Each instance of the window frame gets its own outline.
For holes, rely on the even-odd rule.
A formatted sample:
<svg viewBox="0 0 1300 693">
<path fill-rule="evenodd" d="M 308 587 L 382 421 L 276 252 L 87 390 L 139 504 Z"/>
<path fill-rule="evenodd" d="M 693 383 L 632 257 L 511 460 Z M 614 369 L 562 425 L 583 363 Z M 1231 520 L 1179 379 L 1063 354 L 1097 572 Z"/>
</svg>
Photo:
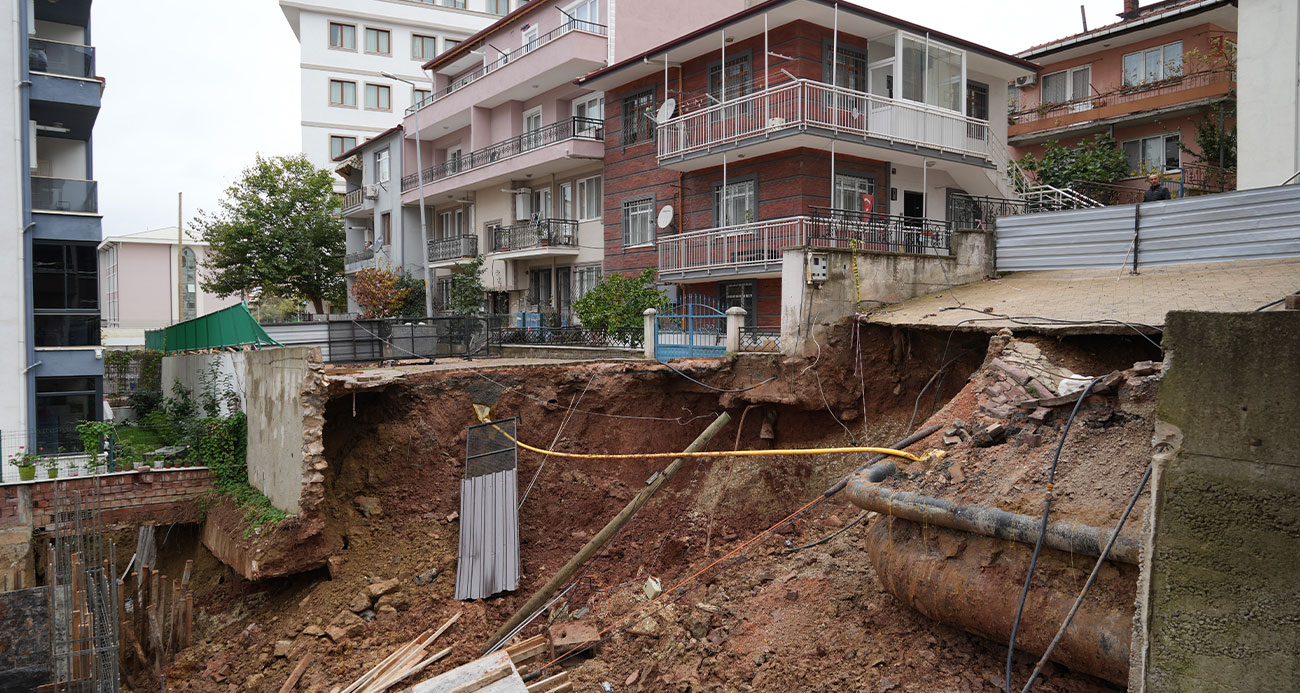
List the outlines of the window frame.
<svg viewBox="0 0 1300 693">
<path fill-rule="evenodd" d="M 352 135 L 338 135 L 333 134 L 329 135 L 331 158 L 332 160 L 353 149 L 357 146 L 357 137 Z M 336 139 L 341 141 L 341 145 L 346 145 L 345 140 L 351 140 L 351 146 L 342 146 L 338 153 L 334 153 L 334 142 Z"/>
<path fill-rule="evenodd" d="M 181 279 L 183 299 L 181 307 L 181 321 L 195 318 L 198 314 L 197 305 L 198 292 L 197 279 L 197 268 L 198 262 L 197 255 L 192 248 L 183 246 L 181 254 Z"/>
<path fill-rule="evenodd" d="M 1091 74 L 1091 64 L 1085 64 L 1045 74 L 1041 77 L 1040 95 L 1040 105 L 1049 107 L 1067 104 L 1071 104 L 1071 111 L 1088 110 L 1093 106 L 1090 99 L 1092 95 Z M 1064 100 L 1058 101 L 1047 101 L 1047 79 L 1058 76 L 1064 80 Z M 1075 94 L 1075 75 L 1081 72 L 1088 72 L 1086 95 Z M 1070 103 L 1081 99 L 1088 99 L 1077 103 Z"/>
<path fill-rule="evenodd" d="M 344 51 L 353 52 L 357 52 L 356 39 L 356 31 L 357 25 L 343 22 L 329 21 L 327 30 L 328 36 L 327 42 L 330 49 Z M 346 34 L 342 29 L 351 29 L 351 47 L 344 45 Z M 340 45 L 334 45 L 334 28 L 339 26 L 340 30 L 339 35 Z"/>
<path fill-rule="evenodd" d="M 487 7 L 486 12 L 499 16 L 504 16 L 510 12 L 510 0 L 487 0 L 486 7 Z M 500 9 L 504 4 L 504 10 Z"/>
<path fill-rule="evenodd" d="M 71 452 L 81 451 L 83 447 L 78 436 L 74 433 L 66 438 L 61 435 L 65 426 L 42 424 L 42 413 L 48 414 L 55 411 L 60 405 L 43 404 L 42 400 L 73 397 L 82 398 L 89 420 L 103 420 L 102 408 L 99 404 L 102 398 L 103 384 L 102 376 L 47 376 L 36 377 L 33 386 L 33 394 L 36 404 L 36 415 L 34 425 L 39 441 L 33 448 L 47 446 L 52 449 L 63 448 Z M 90 384 L 92 388 L 70 389 L 44 389 L 43 385 L 51 385 L 58 380 L 70 384 Z M 42 432 L 48 435 L 50 431 L 55 431 L 55 439 L 40 440 Z M 74 414 L 71 418 L 76 420 L 75 412 L 68 412 Z M 74 383 L 81 379 L 83 383 Z"/>
<path fill-rule="evenodd" d="M 364 109 L 369 111 L 388 112 L 392 112 L 392 93 L 391 86 L 377 83 L 371 83 L 367 82 L 365 85 L 365 96 Z M 375 88 L 376 100 L 376 106 L 370 106 L 370 95 L 372 86 Z M 379 94 L 385 94 L 386 107 L 378 105 L 380 102 Z"/>
<path fill-rule="evenodd" d="M 390 149 L 386 147 L 373 153 L 376 172 L 375 181 L 378 184 L 388 183 L 391 178 L 391 162 Z"/>
<path fill-rule="evenodd" d="M 1121 87 L 1126 88 L 1135 88 L 1139 89 L 1156 85 L 1183 75 L 1181 70 L 1185 53 L 1182 48 L 1183 41 L 1181 40 L 1146 47 L 1139 50 L 1122 54 L 1120 63 L 1121 71 Z M 1150 66 L 1146 64 L 1146 54 L 1158 48 L 1161 53 L 1161 59 L 1159 64 L 1161 73 L 1157 78 L 1147 78 L 1151 73 Z M 1138 81 L 1130 81 L 1130 71 L 1124 66 L 1130 56 L 1138 56 L 1142 62 Z M 1164 57 L 1167 49 L 1178 45 L 1177 53 L 1178 61 L 1178 74 L 1170 75 L 1166 73 L 1169 68 L 1169 60 Z"/>
<path fill-rule="evenodd" d="M 596 0 L 576 0 L 565 7 L 563 11 L 566 16 L 565 23 L 572 29 L 576 30 L 589 31 L 589 29 L 582 25 L 589 24 L 601 25 L 600 19 L 571 19 L 571 17 L 576 17 L 576 11 L 579 7 L 586 6 L 591 6 L 596 16 L 601 18 L 600 9 L 600 3 Z"/>
<path fill-rule="evenodd" d="M 602 220 L 604 215 L 603 202 L 603 182 L 600 174 L 575 180 L 575 217 L 580 221 Z M 596 214 L 592 216 L 586 216 L 590 206 L 587 201 L 594 200 Z M 596 188 L 595 195 L 590 194 L 593 181 Z"/>
<path fill-rule="evenodd" d="M 338 79 L 331 77 L 329 79 L 328 96 L 329 106 L 339 108 L 357 108 L 356 92 L 357 82 L 355 81 Z M 336 102 L 333 98 L 334 94 L 334 86 L 336 83 L 340 85 L 340 101 Z M 346 102 L 347 88 L 349 84 L 352 88 L 352 101 L 350 104 Z"/>
<path fill-rule="evenodd" d="M 645 118 L 650 124 L 645 137 L 635 137 L 629 138 L 629 133 L 635 134 L 641 134 L 641 130 L 634 130 L 629 124 L 635 118 L 629 118 L 630 114 L 635 114 L 636 109 L 641 108 L 638 102 L 645 99 L 647 108 L 653 109 L 656 101 L 657 86 L 650 86 L 626 95 L 621 98 L 622 106 L 621 113 L 620 140 L 624 149 L 646 143 L 654 143 L 657 139 L 657 128 L 653 117 Z M 645 117 L 650 115 L 646 112 Z"/>
<path fill-rule="evenodd" d="M 656 232 L 654 214 L 656 203 L 656 196 L 652 194 L 642 195 L 624 199 L 622 203 L 622 244 L 625 249 L 652 247 L 656 239 Z M 631 206 L 635 205 L 639 206 L 648 203 L 645 215 L 649 239 L 631 243 L 631 226 L 632 214 L 641 214 L 639 210 L 634 211 Z"/>
<path fill-rule="evenodd" d="M 413 33 L 411 40 L 411 59 L 425 61 L 430 60 L 438 54 L 438 36 L 432 35 L 417 34 Z M 426 41 L 432 41 L 433 55 L 423 55 L 424 49 L 428 47 Z M 419 46 L 421 54 L 417 54 L 416 47 Z"/>
<path fill-rule="evenodd" d="M 94 347 L 101 345 L 101 307 L 99 261 L 99 253 L 94 243 L 48 240 L 32 240 L 31 259 L 31 297 L 33 333 L 32 342 L 35 348 Z M 60 338 L 56 343 L 45 343 L 47 331 L 40 326 L 50 318 L 62 323 L 57 332 Z M 74 324 L 68 320 L 79 320 L 85 323 L 85 340 L 61 339 L 72 336 Z M 42 257 L 46 248 L 58 248 L 58 267 L 49 266 Z M 46 305 L 46 299 L 52 297 L 50 277 L 56 275 L 61 277 L 53 282 L 59 286 L 57 305 Z M 88 280 L 95 286 L 85 292 L 80 284 Z M 82 268 L 81 259 L 86 259 L 90 269 Z M 84 258 L 77 257 L 84 253 L 89 255 Z"/>
<path fill-rule="evenodd" d="M 1127 140 L 1120 143 L 1120 149 L 1128 155 L 1127 147 L 1132 144 L 1137 144 L 1140 165 L 1146 163 L 1143 157 L 1146 141 L 1160 139 L 1164 162 L 1159 171 L 1154 171 L 1144 167 L 1134 168 L 1130 163 L 1129 178 L 1141 178 L 1153 173 L 1165 173 L 1182 169 L 1181 159 L 1182 155 L 1181 147 L 1175 147 L 1178 154 L 1178 166 L 1168 166 L 1169 138 L 1175 138 L 1177 143 L 1181 143 L 1181 131 L 1173 131 L 1171 132 L 1159 133 Z"/>
<path fill-rule="evenodd" d="M 726 206 L 728 199 L 723 192 L 723 185 L 721 180 L 716 181 L 712 187 L 711 203 L 713 208 L 713 226 L 718 228 L 729 227 L 759 221 L 759 183 L 757 173 L 745 176 L 729 177 L 726 182 L 727 188 L 744 185 L 749 186 L 753 202 L 752 219 L 748 221 L 731 219 L 723 220 L 723 211 Z"/>
<path fill-rule="evenodd" d="M 601 262 L 575 266 L 572 273 L 574 284 L 573 301 L 576 302 L 593 289 L 603 280 L 603 266 Z"/>
<path fill-rule="evenodd" d="M 366 26 L 364 29 L 364 40 L 363 49 L 364 53 L 371 55 L 391 56 L 392 42 L 392 34 L 391 30 L 383 28 Z M 369 47 L 369 41 L 372 31 L 376 37 L 376 49 L 372 51 Z M 379 50 L 379 34 L 383 34 L 387 48 L 386 50 Z"/>
</svg>

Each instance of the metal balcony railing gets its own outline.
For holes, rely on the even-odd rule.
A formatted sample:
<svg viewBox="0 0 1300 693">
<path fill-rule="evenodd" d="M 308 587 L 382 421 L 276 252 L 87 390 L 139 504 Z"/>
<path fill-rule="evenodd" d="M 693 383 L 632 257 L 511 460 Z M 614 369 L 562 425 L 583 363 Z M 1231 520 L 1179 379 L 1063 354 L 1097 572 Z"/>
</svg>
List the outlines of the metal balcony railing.
<svg viewBox="0 0 1300 693">
<path fill-rule="evenodd" d="M 493 229 L 493 252 L 503 252 L 550 247 L 576 247 L 578 243 L 578 224 L 577 220 L 554 219 L 546 218 L 505 226 L 498 226 Z"/>
<path fill-rule="evenodd" d="M 478 238 L 474 235 L 461 235 L 463 236 L 442 239 L 430 240 L 427 249 L 428 261 L 433 262 L 464 258 L 472 258 L 478 254 Z"/>
<path fill-rule="evenodd" d="M 602 120 L 580 117 L 570 117 L 489 146 L 424 169 L 422 173 L 424 182 L 428 183 L 450 177 L 494 163 L 558 142 L 571 139 L 585 139 L 599 141 L 604 140 L 604 124 Z M 402 191 L 406 192 L 419 186 L 419 178 L 414 173 L 402 177 Z"/>
<path fill-rule="evenodd" d="M 812 207 L 806 244 L 811 247 L 845 249 L 861 251 L 924 253 L 948 255 L 951 249 L 952 222 L 918 217 L 899 216 L 817 207 Z"/>
<path fill-rule="evenodd" d="M 360 251 L 346 253 L 345 258 L 345 265 L 359 262 L 373 258 L 376 254 L 372 248 L 368 248 Z"/>
<path fill-rule="evenodd" d="M 1151 98 L 1218 84 L 1227 85 L 1235 80 L 1235 72 L 1224 69 L 1203 71 L 1170 77 L 1165 79 L 1135 84 L 1112 86 L 1107 89 L 1088 96 L 1055 103 L 1020 104 L 1022 109 L 1009 113 L 1011 124 L 1020 125 L 1048 121 L 1050 125 L 1063 116 L 1092 110 L 1108 106 L 1129 104 Z M 1037 91 L 1041 95 L 1041 86 Z"/>
<path fill-rule="evenodd" d="M 47 211 L 97 213 L 97 182 L 92 180 L 67 179 L 32 176 L 32 206 L 34 210 Z"/>
<path fill-rule="evenodd" d="M 963 116 L 959 113 L 915 102 L 886 98 L 806 79 L 797 79 L 672 118 L 657 127 L 660 159 L 676 157 L 751 138 L 813 127 L 905 144 L 933 147 L 945 151 L 991 160 L 994 143 L 987 121 Z"/>
<path fill-rule="evenodd" d="M 364 200 L 362 187 L 346 192 L 343 198 L 342 210 L 345 212 L 361 205 Z"/>
<path fill-rule="evenodd" d="M 95 77 L 95 49 L 90 46 L 68 43 L 46 39 L 31 37 L 28 41 L 28 59 L 30 71 L 89 79 Z"/>
<path fill-rule="evenodd" d="M 406 110 L 406 115 L 411 115 L 417 110 L 451 94 L 512 62 L 516 62 L 525 55 L 572 32 L 578 31 L 603 36 L 607 35 L 607 26 L 592 22 L 570 19 L 558 27 L 511 51 L 500 54 L 498 58 L 464 74 L 459 75 L 447 86 L 424 97 Z"/>
</svg>

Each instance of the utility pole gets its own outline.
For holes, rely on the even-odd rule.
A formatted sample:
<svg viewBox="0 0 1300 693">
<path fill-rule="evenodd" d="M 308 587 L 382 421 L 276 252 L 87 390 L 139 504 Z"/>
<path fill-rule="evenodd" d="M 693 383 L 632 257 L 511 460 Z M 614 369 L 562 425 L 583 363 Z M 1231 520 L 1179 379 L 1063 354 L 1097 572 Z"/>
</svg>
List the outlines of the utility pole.
<svg viewBox="0 0 1300 693">
<path fill-rule="evenodd" d="M 183 322 L 184 290 L 183 257 L 183 192 L 178 192 L 178 207 L 177 212 L 178 216 L 177 231 L 178 235 L 177 254 L 177 303 L 176 322 Z"/>
</svg>

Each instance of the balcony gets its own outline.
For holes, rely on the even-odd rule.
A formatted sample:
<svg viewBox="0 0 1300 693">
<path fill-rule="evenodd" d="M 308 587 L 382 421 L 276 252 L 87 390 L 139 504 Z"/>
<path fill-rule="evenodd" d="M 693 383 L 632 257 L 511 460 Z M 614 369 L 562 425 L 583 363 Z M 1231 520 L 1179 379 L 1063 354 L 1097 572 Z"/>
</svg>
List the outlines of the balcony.
<svg viewBox="0 0 1300 693">
<path fill-rule="evenodd" d="M 578 224 L 577 220 L 553 219 L 548 218 L 493 228 L 492 252 L 501 253 L 518 253 L 522 255 L 542 255 L 546 249 L 557 249 L 567 254 L 576 253 L 578 249 Z M 526 253 L 521 251 L 535 251 Z"/>
<path fill-rule="evenodd" d="M 31 176 L 32 210 L 37 211 L 84 213 L 92 214 L 97 213 L 97 182 L 92 180 L 80 180 Z"/>
<path fill-rule="evenodd" d="M 554 144 L 572 140 L 592 142 L 604 142 L 604 123 L 600 120 L 577 117 L 569 117 L 538 129 L 449 160 L 443 163 L 425 168 L 421 175 L 426 185 L 461 175 L 537 151 Z M 520 162 L 520 168 L 533 164 L 567 159 L 568 152 L 551 152 L 551 156 L 532 157 L 537 161 Z M 401 188 L 403 193 L 416 189 L 420 182 L 420 177 L 413 173 L 402 177 Z M 603 156 L 604 149 L 603 145 L 586 154 L 594 157 L 597 153 Z M 425 194 L 436 194 L 445 190 L 441 187 Z"/>
<path fill-rule="evenodd" d="M 28 39 L 28 54 L 29 68 L 30 72 L 45 73 L 87 79 L 92 79 L 95 75 L 95 49 L 90 46 L 67 43 L 34 37 Z"/>
<path fill-rule="evenodd" d="M 1012 144 L 1030 144 L 1029 138 L 1042 139 L 1048 135 L 1082 123 L 1099 124 L 1137 118 L 1154 113 L 1164 114 L 1172 110 L 1202 105 L 1217 98 L 1226 96 L 1235 85 L 1235 74 L 1229 70 L 1207 70 L 1148 83 L 1115 87 L 1086 97 L 1058 103 L 1032 104 L 1009 114 L 1010 125 L 1008 135 Z"/>
<path fill-rule="evenodd" d="M 461 235 L 463 236 L 441 239 L 429 240 L 427 250 L 427 257 L 430 264 L 436 263 L 453 264 L 461 260 L 475 257 L 478 253 L 478 237 L 474 235 Z"/>
<path fill-rule="evenodd" d="M 657 240 L 659 276 L 662 281 L 680 281 L 692 279 L 738 276 L 775 275 L 781 273 L 784 249 L 802 246 L 875 252 L 922 253 L 945 256 L 950 254 L 952 225 L 946 221 L 861 213 L 852 211 L 812 208 L 812 214 L 695 231 L 667 237 Z"/>
<path fill-rule="evenodd" d="M 500 54 L 498 58 L 467 73 L 458 76 L 448 85 L 430 94 L 414 104 L 406 110 L 406 115 L 410 116 L 420 109 L 444 98 L 476 82 L 510 64 L 516 63 L 526 55 L 542 48 L 572 33 L 577 32 L 602 37 L 607 36 L 607 29 L 604 25 L 572 19 L 562 25 L 540 36 L 535 40 L 506 53 Z M 570 79 L 581 75 L 574 74 Z"/>
<path fill-rule="evenodd" d="M 375 256 L 375 251 L 371 248 L 367 248 L 360 251 L 350 252 L 345 255 L 345 261 L 344 274 L 350 274 L 367 268 L 376 267 Z"/>
<path fill-rule="evenodd" d="M 342 213 L 345 214 L 361 206 L 364 201 L 364 188 L 359 188 L 346 192 L 343 197 Z"/>
<path fill-rule="evenodd" d="M 916 153 L 918 147 L 934 150 L 932 155 L 990 165 L 997 145 L 986 121 L 967 117 L 955 112 L 909 101 L 886 98 L 800 78 L 729 101 L 680 115 L 658 126 L 658 158 L 667 167 L 688 170 L 716 164 L 705 156 L 719 150 L 757 147 L 760 154 L 764 143 L 784 136 L 810 135 L 860 143 L 869 147 Z M 782 143 L 767 149 L 788 149 L 792 144 Z M 879 152 L 870 158 L 882 158 Z"/>
</svg>

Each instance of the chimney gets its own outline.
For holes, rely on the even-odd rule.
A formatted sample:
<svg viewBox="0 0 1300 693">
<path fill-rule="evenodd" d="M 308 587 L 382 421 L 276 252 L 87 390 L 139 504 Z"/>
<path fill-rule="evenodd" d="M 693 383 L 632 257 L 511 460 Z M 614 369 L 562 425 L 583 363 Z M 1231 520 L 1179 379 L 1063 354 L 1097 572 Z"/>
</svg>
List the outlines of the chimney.
<svg viewBox="0 0 1300 693">
<path fill-rule="evenodd" d="M 1139 14 L 1139 0 L 1124 0 L 1123 12 L 1118 15 L 1124 19 L 1131 19 L 1135 17 Z"/>
</svg>

